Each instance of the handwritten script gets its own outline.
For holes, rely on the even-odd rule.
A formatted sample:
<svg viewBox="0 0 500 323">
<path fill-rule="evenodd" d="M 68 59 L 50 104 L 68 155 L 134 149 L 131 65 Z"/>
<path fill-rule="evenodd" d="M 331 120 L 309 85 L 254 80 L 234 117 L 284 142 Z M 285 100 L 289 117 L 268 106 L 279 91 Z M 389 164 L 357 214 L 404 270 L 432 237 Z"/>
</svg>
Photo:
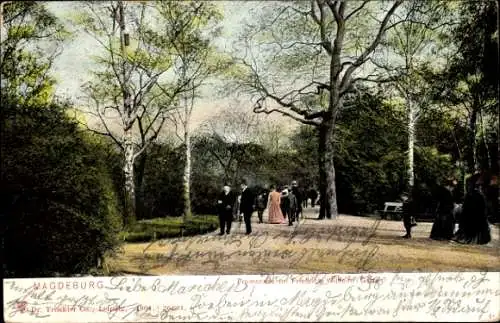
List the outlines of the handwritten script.
<svg viewBox="0 0 500 323">
<path fill-rule="evenodd" d="M 134 259 L 140 269 L 146 272 L 169 264 L 180 267 L 193 263 L 200 264 L 207 268 L 219 269 L 223 263 L 244 258 L 250 258 L 253 264 L 264 264 L 271 259 L 283 260 L 291 267 L 314 260 L 320 260 L 326 257 L 336 257 L 338 262 L 352 265 L 358 271 L 370 271 L 372 267 L 372 260 L 378 253 L 380 246 L 371 241 L 380 222 L 375 222 L 371 227 L 333 226 L 329 228 L 304 228 L 297 226 L 291 231 L 270 232 L 266 231 L 260 231 L 250 236 L 234 235 L 225 236 L 209 235 L 161 240 L 152 242 L 145 247 L 141 256 Z M 322 248 L 316 246 L 322 243 L 327 244 L 333 241 L 340 242 L 342 246 L 340 249 L 334 249 L 329 246 Z M 221 247 L 217 249 L 204 249 L 206 243 L 216 242 Z M 168 247 L 164 252 L 152 251 L 153 247 Z M 278 249 L 276 247 L 277 240 L 283 246 Z"/>
<path fill-rule="evenodd" d="M 18 279 L 4 279 L 4 317 L 7 322 L 164 322 L 170 321 L 191 322 L 211 322 L 234 321 L 247 322 L 270 321 L 489 321 L 498 321 L 500 317 L 500 274 L 496 272 L 443 272 L 437 273 L 328 274 L 249 275 L 205 276 L 168 276 L 150 277 L 128 276 L 106 277 Z"/>
</svg>

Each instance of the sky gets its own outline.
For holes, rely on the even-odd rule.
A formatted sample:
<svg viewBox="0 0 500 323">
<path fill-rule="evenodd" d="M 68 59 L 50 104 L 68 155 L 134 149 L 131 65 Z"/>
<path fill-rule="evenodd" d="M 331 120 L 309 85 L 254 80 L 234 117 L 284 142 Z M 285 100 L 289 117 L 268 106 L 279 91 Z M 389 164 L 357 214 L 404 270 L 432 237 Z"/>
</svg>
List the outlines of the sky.
<svg viewBox="0 0 500 323">
<path fill-rule="evenodd" d="M 93 38 L 83 32 L 76 32 L 72 40 L 66 43 L 63 52 L 57 59 L 54 65 L 54 73 L 59 82 L 56 91 L 57 95 L 70 98 L 78 103 L 84 97 L 80 91 L 81 85 L 86 82 L 89 78 L 88 70 L 94 67 L 89 55 L 96 54 L 99 46 Z M 216 3 L 221 7 L 224 14 L 222 37 L 218 39 L 216 43 L 219 47 L 226 48 L 230 47 L 241 27 L 242 21 L 249 14 L 249 10 L 254 4 L 250 2 L 234 1 L 220 1 Z M 192 121 L 193 127 L 195 128 L 222 109 L 232 106 L 238 108 L 251 110 L 251 102 L 235 102 L 234 99 L 215 99 L 210 95 L 211 89 L 208 89 L 202 99 L 198 100 L 195 105 Z M 78 4 L 74 2 L 55 1 L 47 3 L 48 8 L 58 17 L 64 21 L 68 22 L 68 17 L 75 9 Z M 276 115 L 269 118 L 275 120 L 284 118 Z"/>
<path fill-rule="evenodd" d="M 99 45 L 92 37 L 82 32 L 76 32 L 71 42 L 67 42 L 62 53 L 55 62 L 54 71 L 59 82 L 56 90 L 58 95 L 71 98 L 77 104 L 84 105 L 82 98 L 81 85 L 88 81 L 90 76 L 88 72 L 93 66 L 91 56 L 98 53 Z M 222 36 L 215 42 L 221 49 L 228 49 L 232 48 L 234 41 L 241 30 L 245 19 L 251 16 L 250 9 L 257 6 L 257 2 L 249 1 L 215 1 L 220 7 L 224 15 Z M 212 94 L 218 89 L 206 87 L 201 99 L 196 101 L 192 120 L 192 129 L 197 128 L 200 124 L 216 115 L 220 111 L 229 107 L 237 109 L 252 110 L 252 102 L 247 98 L 241 96 L 237 102 L 234 97 L 218 98 Z M 48 8 L 64 21 L 68 21 L 68 16 L 75 12 L 79 2 L 47 2 Z M 272 114 L 265 118 L 284 124 L 284 129 L 294 129 L 298 123 L 278 114 Z M 359 69 L 359 73 L 368 73 L 370 68 L 368 63 Z M 351 41 L 358 41 L 355 36 Z M 379 29 L 370 30 L 374 32 Z M 386 59 L 391 58 L 386 55 Z M 309 79 L 304 82 L 309 83 Z M 384 11 L 379 13 L 383 15 Z"/>
<path fill-rule="evenodd" d="M 78 89 L 83 81 L 84 83 L 87 71 L 91 66 L 91 61 L 88 55 L 96 53 L 96 48 L 98 45 L 94 39 L 83 32 L 78 32 L 70 42 L 66 43 L 64 51 L 55 64 L 55 69 L 61 82 L 58 89 L 59 94 L 67 93 L 78 95 Z M 221 6 L 225 16 L 223 21 L 224 31 L 223 30 L 224 37 L 217 42 L 222 46 L 229 46 L 234 36 L 238 31 L 242 19 L 248 11 L 248 5 L 243 5 L 239 2 L 231 1 L 220 1 L 219 4 Z M 48 8 L 58 17 L 64 21 L 67 21 L 68 15 L 72 13 L 78 4 L 75 2 L 52 1 L 47 3 Z"/>
</svg>

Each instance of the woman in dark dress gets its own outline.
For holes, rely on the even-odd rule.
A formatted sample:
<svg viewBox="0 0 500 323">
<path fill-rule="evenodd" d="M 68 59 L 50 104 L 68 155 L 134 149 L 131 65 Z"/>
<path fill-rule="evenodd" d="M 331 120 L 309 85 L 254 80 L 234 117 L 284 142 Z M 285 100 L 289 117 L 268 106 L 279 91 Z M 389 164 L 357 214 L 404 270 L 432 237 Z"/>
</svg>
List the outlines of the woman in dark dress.
<svg viewBox="0 0 500 323">
<path fill-rule="evenodd" d="M 455 235 L 454 240 L 461 243 L 472 244 L 488 244 L 491 240 L 491 236 L 490 229 L 487 217 L 487 209 L 486 200 L 482 191 L 482 181 L 480 175 L 476 174 L 469 178 L 468 189 L 462 208 L 460 219 L 459 228 Z"/>
<path fill-rule="evenodd" d="M 452 193 L 452 184 L 447 182 L 446 186 L 439 185 L 436 190 L 437 203 L 435 219 L 430 234 L 430 238 L 436 240 L 449 240 L 453 238 L 454 231 L 455 225 L 455 220 L 453 212 L 454 208 L 454 201 Z"/>
</svg>

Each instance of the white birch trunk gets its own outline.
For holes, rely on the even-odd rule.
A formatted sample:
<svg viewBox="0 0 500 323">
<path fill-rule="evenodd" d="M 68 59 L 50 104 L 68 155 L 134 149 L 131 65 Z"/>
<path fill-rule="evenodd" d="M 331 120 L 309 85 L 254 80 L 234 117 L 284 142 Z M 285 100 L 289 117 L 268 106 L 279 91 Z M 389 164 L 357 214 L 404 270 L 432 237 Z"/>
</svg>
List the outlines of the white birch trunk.
<svg viewBox="0 0 500 323">
<path fill-rule="evenodd" d="M 132 136 L 132 130 L 131 128 L 127 130 L 126 129 L 123 140 L 124 154 L 124 164 L 123 168 L 125 181 L 125 215 L 127 224 L 134 221 L 135 217 L 135 194 L 134 171 L 134 150 Z"/>
<path fill-rule="evenodd" d="M 416 137 L 415 133 L 416 119 L 416 113 L 417 115 L 416 106 L 409 100 L 407 100 L 408 118 L 408 160 L 408 167 L 407 171 L 408 181 L 408 189 L 411 190 L 414 186 L 414 149 Z"/>
<path fill-rule="evenodd" d="M 492 160 L 488 144 L 487 135 L 487 131 L 486 133 L 487 126 L 484 121 L 482 109 L 480 107 L 479 114 L 481 127 L 481 131 L 483 143 L 484 145 L 488 163 L 488 168 L 491 169 L 493 165 L 493 160 Z"/>
<path fill-rule="evenodd" d="M 191 208 L 190 193 L 191 175 L 191 148 L 190 133 L 187 124 L 184 130 L 185 154 L 186 159 L 184 167 L 183 185 L 184 191 L 183 190 L 184 206 L 184 212 L 183 216 L 185 222 L 188 217 L 192 216 L 191 215 Z"/>
</svg>

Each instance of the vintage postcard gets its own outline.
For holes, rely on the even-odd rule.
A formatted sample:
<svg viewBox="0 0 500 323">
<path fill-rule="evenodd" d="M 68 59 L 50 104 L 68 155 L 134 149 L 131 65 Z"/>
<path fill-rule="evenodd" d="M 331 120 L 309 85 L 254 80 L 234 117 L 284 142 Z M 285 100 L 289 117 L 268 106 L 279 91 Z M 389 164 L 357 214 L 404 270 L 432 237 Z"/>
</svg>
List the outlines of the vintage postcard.
<svg viewBox="0 0 500 323">
<path fill-rule="evenodd" d="M 10 323 L 98 322 L 340 322 L 349 321 L 494 322 L 500 320 L 499 131 L 499 12 L 497 1 L 314 0 L 308 1 L 5 1 L 1 1 L 1 147 L 3 266 L 3 319 Z"/>
</svg>

